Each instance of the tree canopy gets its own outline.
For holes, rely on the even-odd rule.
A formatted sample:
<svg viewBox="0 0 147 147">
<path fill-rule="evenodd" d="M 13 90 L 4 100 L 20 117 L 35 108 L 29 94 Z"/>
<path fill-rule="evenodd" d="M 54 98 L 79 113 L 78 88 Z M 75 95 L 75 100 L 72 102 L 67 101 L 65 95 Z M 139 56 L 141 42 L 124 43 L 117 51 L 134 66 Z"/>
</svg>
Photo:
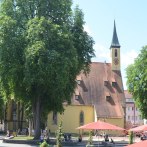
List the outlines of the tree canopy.
<svg viewBox="0 0 147 147">
<path fill-rule="evenodd" d="M 147 118 L 147 46 L 144 46 L 141 51 L 137 58 L 135 60 L 134 64 L 129 65 L 126 70 L 127 78 L 127 86 L 129 91 L 132 95 L 136 103 L 139 108 L 140 112 L 141 110 L 142 116 L 143 118 Z"/>
<path fill-rule="evenodd" d="M 83 26 L 85 22 L 83 13 L 77 6 L 74 11 L 71 8 L 72 4 L 72 0 L 27 0 L 3 0 L 1 4 L 0 13 L 0 82 L 3 96 L 7 98 L 13 97 L 24 102 L 31 102 L 35 122 L 35 138 L 39 138 L 40 134 L 40 119 L 42 112 L 47 112 L 52 111 L 61 112 L 63 111 L 63 107 L 62 103 L 66 101 L 70 103 L 76 84 L 75 80 L 77 75 L 82 71 L 86 73 L 89 71 L 89 65 L 94 54 L 93 46 L 94 42 L 92 38 L 85 32 Z"/>
</svg>

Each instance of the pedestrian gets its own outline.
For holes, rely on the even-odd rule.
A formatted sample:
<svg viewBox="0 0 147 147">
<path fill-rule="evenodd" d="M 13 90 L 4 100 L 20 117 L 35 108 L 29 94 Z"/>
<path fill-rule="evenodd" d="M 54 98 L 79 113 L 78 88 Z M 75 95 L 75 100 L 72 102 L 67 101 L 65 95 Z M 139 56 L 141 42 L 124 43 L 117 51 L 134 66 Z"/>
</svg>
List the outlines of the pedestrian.
<svg viewBox="0 0 147 147">
<path fill-rule="evenodd" d="M 82 135 L 80 134 L 79 133 L 78 142 L 82 142 Z"/>
</svg>

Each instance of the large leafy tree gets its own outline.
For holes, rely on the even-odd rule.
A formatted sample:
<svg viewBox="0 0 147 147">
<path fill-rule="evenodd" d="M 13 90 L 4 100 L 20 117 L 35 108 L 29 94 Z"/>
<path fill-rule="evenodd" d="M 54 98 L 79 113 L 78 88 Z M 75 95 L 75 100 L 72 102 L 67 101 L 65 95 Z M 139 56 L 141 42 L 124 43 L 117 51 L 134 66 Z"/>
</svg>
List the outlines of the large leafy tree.
<svg viewBox="0 0 147 147">
<path fill-rule="evenodd" d="M 134 99 L 142 114 L 143 119 L 144 118 L 147 118 L 147 46 L 144 46 L 141 51 L 137 58 L 135 60 L 134 64 L 129 65 L 127 68 L 126 72 L 127 76 L 127 86 L 129 91 L 133 96 Z"/>
<path fill-rule="evenodd" d="M 77 6 L 73 13 L 71 8 L 72 4 L 72 0 L 21 0 L 3 0 L 1 4 L 0 21 L 0 80 L 3 95 L 7 98 L 13 97 L 26 103 L 30 103 L 32 107 L 35 126 L 35 139 L 39 138 L 40 134 L 40 124 L 41 114 L 51 111 L 62 112 L 63 108 L 62 102 L 67 101 L 69 104 L 76 84 L 75 81 L 76 76 L 82 71 L 87 72 L 89 71 L 89 65 L 94 54 L 93 46 L 94 42 L 92 38 L 85 32 L 83 26 L 84 24 L 82 11 Z"/>
</svg>

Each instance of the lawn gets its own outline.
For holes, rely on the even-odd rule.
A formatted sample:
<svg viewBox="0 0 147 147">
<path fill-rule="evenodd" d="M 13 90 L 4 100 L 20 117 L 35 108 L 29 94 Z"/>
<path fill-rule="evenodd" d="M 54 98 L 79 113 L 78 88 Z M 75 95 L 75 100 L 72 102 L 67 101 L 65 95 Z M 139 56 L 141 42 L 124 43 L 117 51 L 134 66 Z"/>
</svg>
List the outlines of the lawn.
<svg viewBox="0 0 147 147">
<path fill-rule="evenodd" d="M 16 140 L 32 140 L 34 138 L 31 136 L 17 136 L 12 139 Z"/>
</svg>

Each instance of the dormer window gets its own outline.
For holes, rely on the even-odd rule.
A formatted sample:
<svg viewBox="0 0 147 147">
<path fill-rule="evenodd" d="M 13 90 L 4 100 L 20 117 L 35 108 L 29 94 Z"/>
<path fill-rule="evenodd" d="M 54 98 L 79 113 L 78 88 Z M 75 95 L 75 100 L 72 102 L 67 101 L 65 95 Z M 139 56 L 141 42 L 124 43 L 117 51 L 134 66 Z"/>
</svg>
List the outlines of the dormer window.
<svg viewBox="0 0 147 147">
<path fill-rule="evenodd" d="M 76 78 L 76 81 L 78 85 L 80 85 L 82 80 L 81 76 L 79 74 Z"/>
<path fill-rule="evenodd" d="M 111 96 L 109 95 L 108 96 L 107 94 L 106 99 L 108 102 L 111 98 Z"/>
<path fill-rule="evenodd" d="M 115 81 L 112 81 L 112 85 L 114 88 L 117 84 Z"/>
<path fill-rule="evenodd" d="M 81 81 L 82 80 L 76 80 L 77 84 L 80 85 Z"/>
<path fill-rule="evenodd" d="M 110 94 L 111 93 L 107 92 L 105 94 L 106 101 L 109 101 L 111 98 Z"/>
<path fill-rule="evenodd" d="M 77 88 L 75 91 L 75 100 L 79 100 L 80 96 L 80 93 Z"/>
<path fill-rule="evenodd" d="M 75 100 L 79 100 L 79 95 L 75 95 Z"/>
<path fill-rule="evenodd" d="M 108 81 L 104 81 L 104 86 L 108 86 Z"/>
</svg>

